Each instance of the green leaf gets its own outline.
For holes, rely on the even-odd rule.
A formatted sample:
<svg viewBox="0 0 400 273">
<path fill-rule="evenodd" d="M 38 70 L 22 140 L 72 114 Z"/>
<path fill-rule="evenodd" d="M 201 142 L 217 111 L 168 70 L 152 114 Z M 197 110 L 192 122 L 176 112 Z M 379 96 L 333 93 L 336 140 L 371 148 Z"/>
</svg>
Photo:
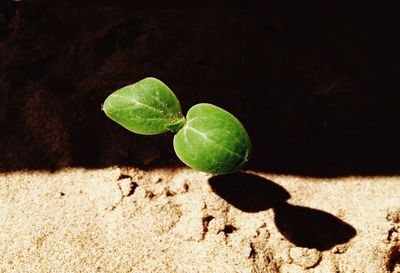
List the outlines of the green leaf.
<svg viewBox="0 0 400 273">
<path fill-rule="evenodd" d="M 130 85 L 126 86 L 112 93 L 104 102 L 103 109 L 106 115 L 114 121 L 131 131 L 139 134 L 150 135 L 159 134 L 170 130 L 175 132 L 183 126 L 185 120 L 181 113 L 181 108 L 178 100 L 175 95 L 164 83 L 157 79 L 149 77 Z"/>
<path fill-rule="evenodd" d="M 186 124 L 183 127 L 174 137 L 174 148 L 177 155 L 183 162 L 194 169 L 209 173 L 218 174 L 233 172 L 238 170 L 248 162 L 251 152 L 251 141 L 243 125 L 230 113 L 214 105 L 202 103 L 194 106 L 188 111 Z"/>
</svg>

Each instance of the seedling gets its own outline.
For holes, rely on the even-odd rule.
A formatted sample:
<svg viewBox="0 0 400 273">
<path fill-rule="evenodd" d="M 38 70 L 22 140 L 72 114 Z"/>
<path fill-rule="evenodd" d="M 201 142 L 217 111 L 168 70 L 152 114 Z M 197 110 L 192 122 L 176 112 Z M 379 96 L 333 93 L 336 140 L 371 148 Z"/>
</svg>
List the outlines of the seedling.
<svg viewBox="0 0 400 273">
<path fill-rule="evenodd" d="M 157 79 L 149 77 L 120 89 L 111 94 L 104 102 L 103 109 L 106 115 L 111 119 L 134 133 L 146 135 L 155 135 L 170 131 L 175 134 L 173 141 L 174 150 L 181 161 L 192 168 L 201 171 L 214 174 L 220 174 L 238 171 L 248 162 L 251 152 L 251 141 L 243 125 L 230 113 L 212 104 L 202 103 L 195 105 L 189 109 L 186 118 L 182 115 L 181 106 L 176 96 L 164 83 Z"/>
</svg>

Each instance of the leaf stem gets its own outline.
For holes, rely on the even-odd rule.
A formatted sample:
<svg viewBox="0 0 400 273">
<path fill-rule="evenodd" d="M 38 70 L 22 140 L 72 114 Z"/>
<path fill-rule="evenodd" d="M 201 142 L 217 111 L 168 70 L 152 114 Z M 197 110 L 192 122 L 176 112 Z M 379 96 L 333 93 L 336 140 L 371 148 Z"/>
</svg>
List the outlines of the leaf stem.
<svg viewBox="0 0 400 273">
<path fill-rule="evenodd" d="M 171 132 L 175 134 L 186 124 L 186 120 L 185 117 L 182 116 L 182 117 L 171 123 L 166 126 Z"/>
</svg>

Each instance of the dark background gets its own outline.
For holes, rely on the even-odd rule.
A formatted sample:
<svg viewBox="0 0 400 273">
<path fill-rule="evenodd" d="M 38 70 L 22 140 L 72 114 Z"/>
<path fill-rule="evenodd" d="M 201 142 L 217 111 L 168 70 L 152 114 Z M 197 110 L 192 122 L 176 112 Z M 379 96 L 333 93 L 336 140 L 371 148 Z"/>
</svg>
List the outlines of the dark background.
<svg viewBox="0 0 400 273">
<path fill-rule="evenodd" d="M 261 171 L 323 177 L 351 175 L 391 175 L 400 173 L 400 131 L 399 116 L 400 66 L 398 9 L 388 4 L 340 4 L 335 1 L 260 1 L 221 0 L 209 1 L 171 1 L 24 1 L 0 1 L 0 172 L 27 169 L 53 171 L 63 167 L 73 166 L 94 168 L 115 165 L 124 165 L 148 168 L 181 166 L 172 149 L 172 135 L 141 136 L 130 133 L 107 118 L 101 111 L 101 103 L 115 89 L 149 76 L 160 78 L 176 93 L 185 112 L 193 105 L 200 102 L 210 102 L 228 110 L 240 119 L 247 129 L 253 142 L 253 156 L 247 168 Z"/>
</svg>

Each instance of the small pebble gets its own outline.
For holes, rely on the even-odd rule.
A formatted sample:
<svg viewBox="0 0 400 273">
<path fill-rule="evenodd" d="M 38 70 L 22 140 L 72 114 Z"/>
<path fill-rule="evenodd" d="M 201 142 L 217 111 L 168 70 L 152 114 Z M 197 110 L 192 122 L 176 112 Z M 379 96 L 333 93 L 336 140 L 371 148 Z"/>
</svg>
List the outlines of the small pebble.
<svg viewBox="0 0 400 273">
<path fill-rule="evenodd" d="M 306 269 L 308 269 L 316 266 L 320 261 L 322 257 L 321 252 L 316 249 L 311 249 L 296 247 L 294 247 L 290 249 L 290 253 L 289 254 L 292 259 L 294 263 Z"/>
</svg>

